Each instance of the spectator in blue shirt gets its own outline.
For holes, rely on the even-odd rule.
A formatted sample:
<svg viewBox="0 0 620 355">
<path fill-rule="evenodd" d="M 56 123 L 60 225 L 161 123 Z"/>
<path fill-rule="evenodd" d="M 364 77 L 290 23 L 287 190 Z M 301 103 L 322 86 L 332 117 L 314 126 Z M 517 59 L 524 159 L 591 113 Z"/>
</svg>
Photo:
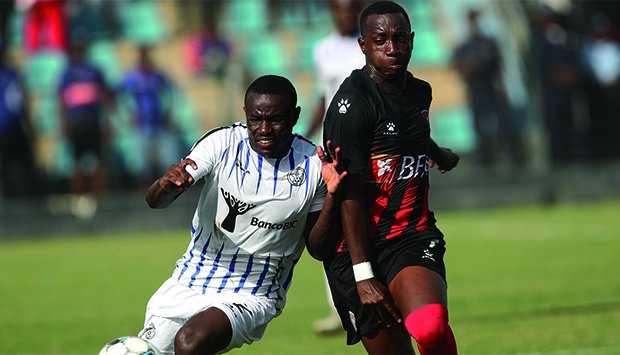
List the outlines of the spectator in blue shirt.
<svg viewBox="0 0 620 355">
<path fill-rule="evenodd" d="M 127 73 L 118 89 L 119 96 L 123 96 L 128 107 L 132 121 L 132 127 L 135 131 L 137 139 L 136 143 L 140 152 L 139 156 L 145 159 L 131 160 L 131 165 L 136 173 L 141 186 L 147 186 L 158 171 L 166 170 L 171 163 L 175 162 L 180 153 L 179 149 L 180 145 L 176 130 L 171 118 L 172 99 L 174 87 L 170 79 L 155 66 L 151 58 L 149 46 L 139 46 L 138 51 L 138 63 L 135 69 Z"/>
<path fill-rule="evenodd" d="M 16 70 L 5 63 L 0 55 L 0 184 L 2 195 L 6 197 L 14 197 L 34 193 L 38 185 L 37 181 L 38 173 L 35 166 L 32 146 L 33 140 L 32 129 L 29 122 L 24 87 Z"/>
<path fill-rule="evenodd" d="M 91 199 L 101 194 L 105 189 L 106 183 L 105 160 L 104 153 L 109 134 L 108 124 L 104 116 L 104 110 L 108 105 L 111 99 L 111 92 L 104 79 L 103 72 L 86 58 L 87 44 L 84 39 L 74 39 L 70 45 L 68 63 L 61 75 L 58 91 L 63 125 L 62 126 L 63 132 L 73 152 L 74 158 L 74 166 L 70 182 L 71 193 Z"/>
</svg>

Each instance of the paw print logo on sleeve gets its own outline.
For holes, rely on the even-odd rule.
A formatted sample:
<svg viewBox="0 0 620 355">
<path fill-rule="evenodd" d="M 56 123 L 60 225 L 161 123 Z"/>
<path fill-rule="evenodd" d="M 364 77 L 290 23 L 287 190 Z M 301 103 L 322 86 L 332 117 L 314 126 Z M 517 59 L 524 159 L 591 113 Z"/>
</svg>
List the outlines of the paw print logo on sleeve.
<svg viewBox="0 0 620 355">
<path fill-rule="evenodd" d="M 338 101 L 339 113 L 344 114 L 346 113 L 351 104 L 348 101 L 348 99 L 341 99 L 339 103 Z"/>
</svg>

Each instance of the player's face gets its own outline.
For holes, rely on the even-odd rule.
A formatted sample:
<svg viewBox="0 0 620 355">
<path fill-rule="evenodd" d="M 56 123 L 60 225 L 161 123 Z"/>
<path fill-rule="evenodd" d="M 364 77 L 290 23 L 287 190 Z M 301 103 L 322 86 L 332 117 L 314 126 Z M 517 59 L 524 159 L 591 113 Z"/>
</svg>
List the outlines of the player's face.
<svg viewBox="0 0 620 355">
<path fill-rule="evenodd" d="M 281 95 L 265 94 L 249 94 L 246 100 L 244 108 L 250 144 L 253 150 L 265 157 L 270 158 L 277 158 L 285 156 L 288 152 L 293 128 L 297 121 L 300 113 L 300 107 L 293 107 L 289 99 Z"/>
<path fill-rule="evenodd" d="M 410 60 L 413 47 L 413 35 L 403 15 L 399 13 L 391 13 L 389 14 L 374 14 L 369 16 L 366 21 L 366 28 L 359 41 L 360 47 L 366 58 L 366 63 L 372 73 L 382 79 L 389 80 L 400 77 L 405 74 Z"/>
</svg>

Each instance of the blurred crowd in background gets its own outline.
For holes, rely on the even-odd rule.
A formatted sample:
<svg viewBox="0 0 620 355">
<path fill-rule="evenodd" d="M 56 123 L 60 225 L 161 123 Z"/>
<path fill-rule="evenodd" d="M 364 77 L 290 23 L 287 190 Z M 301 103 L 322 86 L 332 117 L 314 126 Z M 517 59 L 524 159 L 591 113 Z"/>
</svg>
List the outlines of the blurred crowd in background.
<svg viewBox="0 0 620 355">
<path fill-rule="evenodd" d="M 0 0 L 0 167 L 1 199 L 66 193 L 77 196 L 78 209 L 89 215 L 94 198 L 112 190 L 144 189 L 171 164 L 186 154 L 195 140 L 210 128 L 243 120 L 242 99 L 246 84 L 262 74 L 286 75 L 297 86 L 302 112 L 297 132 L 304 133 L 318 95 L 312 53 L 315 43 L 334 30 L 327 1 L 245 0 L 216 1 L 94 0 Z M 411 72 L 432 84 L 434 91 L 430 119 L 435 140 L 461 154 L 464 164 L 484 173 L 533 174 L 565 165 L 620 160 L 620 144 L 616 136 L 620 129 L 620 2 L 552 0 L 510 1 L 477 0 L 398 0 L 409 11 L 415 36 Z M 310 138 L 319 144 L 320 133 Z"/>
</svg>

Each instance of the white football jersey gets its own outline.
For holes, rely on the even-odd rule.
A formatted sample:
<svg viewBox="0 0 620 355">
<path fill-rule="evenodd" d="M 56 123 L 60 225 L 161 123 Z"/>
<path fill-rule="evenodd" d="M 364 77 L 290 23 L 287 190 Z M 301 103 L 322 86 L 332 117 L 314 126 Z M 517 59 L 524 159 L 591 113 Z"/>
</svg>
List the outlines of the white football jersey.
<svg viewBox="0 0 620 355">
<path fill-rule="evenodd" d="M 203 178 L 205 183 L 192 222 L 191 242 L 185 254 L 177 262 L 173 276 L 180 282 L 203 294 L 229 292 L 253 295 L 279 301 L 281 310 L 285 301 L 285 294 L 290 284 L 294 266 L 299 259 L 305 245 L 303 233 L 308 213 L 318 211 L 322 208 L 326 190 L 321 174 L 321 163 L 311 142 L 295 134 L 287 156 L 277 159 L 265 158 L 251 149 L 245 124 L 237 123 L 231 126 L 217 128 L 205 134 L 193 147 L 188 157 L 198 165 L 197 171 L 187 165 L 186 170 L 197 180 Z"/>
</svg>

